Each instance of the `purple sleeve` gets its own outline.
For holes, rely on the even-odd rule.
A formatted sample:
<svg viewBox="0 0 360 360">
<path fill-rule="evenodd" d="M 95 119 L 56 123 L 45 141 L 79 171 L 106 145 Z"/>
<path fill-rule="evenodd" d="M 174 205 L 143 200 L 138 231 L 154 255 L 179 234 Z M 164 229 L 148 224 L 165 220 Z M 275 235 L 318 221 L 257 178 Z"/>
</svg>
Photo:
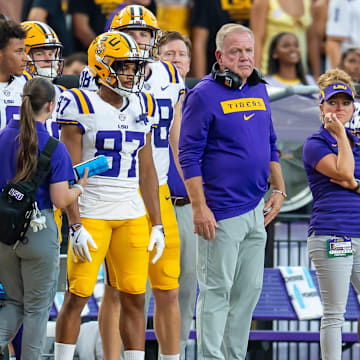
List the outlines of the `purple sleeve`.
<svg viewBox="0 0 360 360">
<path fill-rule="evenodd" d="M 315 168 L 316 164 L 324 157 L 329 154 L 333 153 L 329 147 L 325 142 L 320 139 L 316 138 L 310 138 L 305 142 L 303 150 L 303 162 L 307 164 L 313 168 Z"/>
<path fill-rule="evenodd" d="M 179 142 L 179 159 L 183 172 L 185 180 L 186 179 L 202 175 L 200 163 L 205 148 L 207 143 L 207 138 L 211 119 L 211 115 L 207 110 L 208 106 L 205 105 L 197 91 L 192 91 L 186 96 L 183 107 L 183 114 Z"/>
<path fill-rule="evenodd" d="M 270 157 L 270 161 L 274 161 L 279 162 L 279 154 L 278 149 L 276 145 L 276 141 L 277 139 L 275 131 L 273 127 L 273 123 L 271 119 L 270 126 L 270 150 L 271 152 Z"/>
<path fill-rule="evenodd" d="M 72 163 L 70 156 L 64 144 L 60 142 L 59 143 L 52 157 L 51 162 L 51 166 L 50 183 L 54 183 L 73 180 L 75 179 Z"/>
</svg>

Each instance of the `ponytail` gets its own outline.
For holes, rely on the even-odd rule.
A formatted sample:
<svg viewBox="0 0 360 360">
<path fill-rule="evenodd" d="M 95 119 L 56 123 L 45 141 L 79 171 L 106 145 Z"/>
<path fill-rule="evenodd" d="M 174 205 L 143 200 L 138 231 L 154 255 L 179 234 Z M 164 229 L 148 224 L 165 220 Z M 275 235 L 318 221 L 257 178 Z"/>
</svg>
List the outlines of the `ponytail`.
<svg viewBox="0 0 360 360">
<path fill-rule="evenodd" d="M 17 153 L 16 168 L 16 174 L 13 181 L 29 181 L 36 171 L 38 154 L 39 150 L 36 123 L 34 116 L 41 112 L 45 104 L 54 100 L 55 96 L 55 90 L 53 85 L 48 80 L 40 78 L 33 78 L 25 84 L 23 98 L 20 113 L 20 132 L 17 139 L 19 146 Z"/>
</svg>

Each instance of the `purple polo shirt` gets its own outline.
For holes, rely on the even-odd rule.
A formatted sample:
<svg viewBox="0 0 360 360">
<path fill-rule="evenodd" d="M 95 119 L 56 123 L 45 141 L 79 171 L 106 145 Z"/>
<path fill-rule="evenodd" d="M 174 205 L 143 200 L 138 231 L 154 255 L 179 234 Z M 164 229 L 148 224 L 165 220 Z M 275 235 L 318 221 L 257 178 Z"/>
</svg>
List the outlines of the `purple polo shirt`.
<svg viewBox="0 0 360 360">
<path fill-rule="evenodd" d="M 184 101 L 183 112 L 179 144 L 179 158 L 185 179 L 202 176 L 205 195 L 208 206 L 214 213 L 216 220 L 221 220 L 243 214 L 255 208 L 267 191 L 270 166 L 270 161 L 279 161 L 275 134 L 272 123 L 269 99 L 266 90 L 265 84 L 261 83 L 251 86 L 247 83 L 240 89 L 231 89 L 215 81 L 211 76 L 207 75 L 189 92 Z"/>
<path fill-rule="evenodd" d="M 330 182 L 330 178 L 322 174 L 315 170 L 316 164 L 324 157 L 329 154 L 338 154 L 337 141 L 322 125 L 319 130 L 305 141 L 303 151 L 303 161 L 309 184 L 314 199 L 311 219 L 308 232 L 309 237 L 313 231 L 317 235 L 360 237 L 360 228 L 359 224 L 360 214 L 360 195 L 352 191 Z M 349 137 L 353 139 L 354 144 L 353 151 L 355 163 L 355 170 L 354 174 L 355 178 L 360 179 L 360 140 L 348 130 L 346 130 Z"/>
<path fill-rule="evenodd" d="M 45 209 L 52 208 L 52 204 L 50 199 L 49 188 L 50 184 L 74 179 L 74 174 L 70 156 L 64 144 L 60 142 L 56 148 L 51 159 L 51 170 L 40 185 L 36 199 L 39 209 Z M 0 189 L 3 189 L 8 181 L 14 178 L 16 171 L 16 157 L 18 146 L 16 138 L 19 134 L 20 120 L 11 120 L 7 127 L 6 127 L 0 131 L 0 152 L 2 155 L 2 167 L 0 175 Z M 44 148 L 47 141 L 50 136 L 45 127 L 42 123 L 36 121 L 36 126 L 38 137 L 38 141 L 40 152 Z"/>
</svg>

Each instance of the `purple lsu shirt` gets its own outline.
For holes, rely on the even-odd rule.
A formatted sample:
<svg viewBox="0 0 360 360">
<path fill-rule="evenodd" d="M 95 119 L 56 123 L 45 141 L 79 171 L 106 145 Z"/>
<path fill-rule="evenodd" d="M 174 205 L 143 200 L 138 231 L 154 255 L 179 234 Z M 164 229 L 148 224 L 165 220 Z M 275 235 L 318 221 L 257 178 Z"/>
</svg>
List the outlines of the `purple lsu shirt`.
<svg viewBox="0 0 360 360">
<path fill-rule="evenodd" d="M 339 185 L 330 182 L 330 178 L 315 170 L 316 164 L 324 157 L 329 154 L 338 154 L 337 141 L 322 125 L 319 130 L 305 141 L 303 151 L 303 161 L 309 184 L 314 199 L 312 213 L 308 233 L 309 237 L 313 231 L 317 235 L 360 237 L 360 228 L 359 224 L 360 214 L 360 195 Z M 346 130 L 348 135 L 354 142 L 353 152 L 355 163 L 355 168 L 354 177 L 360 179 L 360 140 L 348 130 Z"/>
<path fill-rule="evenodd" d="M 215 81 L 211 76 L 207 74 L 188 94 L 184 102 L 183 113 L 179 144 L 179 158 L 185 179 L 202 176 L 205 195 L 209 207 L 214 213 L 216 220 L 221 220 L 243 214 L 255 208 L 264 195 L 268 187 L 267 181 L 269 176 L 270 161 L 279 161 L 276 143 L 276 137 L 273 127 L 269 101 L 265 85 L 261 83 L 253 86 L 246 84 L 240 89 L 231 89 Z"/>
<path fill-rule="evenodd" d="M 51 170 L 40 185 L 36 199 L 39 209 L 47 209 L 52 208 L 49 191 L 49 184 L 54 183 L 72 180 L 74 179 L 74 174 L 71 159 L 67 150 L 64 144 L 60 142 L 57 146 L 51 158 Z M 16 169 L 16 157 L 18 146 L 16 138 L 19 134 L 20 120 L 11 120 L 7 126 L 0 131 L 0 152 L 2 155 L 2 168 L 0 176 L 0 189 L 3 189 L 7 182 L 15 177 Z M 50 135 L 43 124 L 39 122 L 36 122 L 36 127 L 38 136 L 39 150 L 43 150 Z"/>
</svg>

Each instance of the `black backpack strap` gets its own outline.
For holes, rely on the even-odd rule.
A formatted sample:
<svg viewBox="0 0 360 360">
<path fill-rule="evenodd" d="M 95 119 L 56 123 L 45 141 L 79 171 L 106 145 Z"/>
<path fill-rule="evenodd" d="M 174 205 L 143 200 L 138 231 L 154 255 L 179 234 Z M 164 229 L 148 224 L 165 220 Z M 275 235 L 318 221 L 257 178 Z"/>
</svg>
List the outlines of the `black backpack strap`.
<svg viewBox="0 0 360 360">
<path fill-rule="evenodd" d="M 40 153 L 38 157 L 37 168 L 36 172 L 32 178 L 32 182 L 38 187 L 40 185 L 44 178 L 50 170 L 51 168 L 51 159 L 54 152 L 59 142 L 58 140 L 51 136 L 50 136 L 44 148 Z"/>
<path fill-rule="evenodd" d="M 44 148 L 40 154 L 38 155 L 40 156 L 44 155 L 45 156 L 50 160 L 51 160 L 52 155 L 56 148 L 59 142 L 59 140 L 58 140 L 52 136 L 49 136 L 49 138 Z"/>
</svg>

